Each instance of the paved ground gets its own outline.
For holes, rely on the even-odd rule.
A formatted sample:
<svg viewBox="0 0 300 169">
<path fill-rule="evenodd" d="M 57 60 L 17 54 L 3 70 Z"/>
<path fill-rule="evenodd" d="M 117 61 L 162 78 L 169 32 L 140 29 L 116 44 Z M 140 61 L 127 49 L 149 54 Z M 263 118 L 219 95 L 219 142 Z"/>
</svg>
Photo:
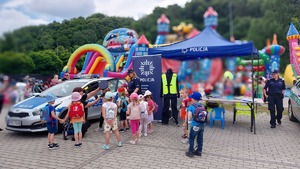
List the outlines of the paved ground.
<svg viewBox="0 0 300 169">
<path fill-rule="evenodd" d="M 155 122 L 155 132 L 147 137 L 143 137 L 141 143 L 137 145 L 129 145 L 130 136 L 129 132 L 122 133 L 123 147 L 117 147 L 115 136 L 111 140 L 111 149 L 107 151 L 101 149 L 100 147 L 104 142 L 104 134 L 93 130 L 97 127 L 97 123 L 93 124 L 83 141 L 83 146 L 80 148 L 73 148 L 74 143 L 70 140 L 64 141 L 61 134 L 56 135 L 56 140 L 60 145 L 60 150 L 49 151 L 47 148 L 47 137 L 46 133 L 34 134 L 26 134 L 4 131 L 0 132 L 0 168 L 77 168 L 82 168 L 86 169 L 95 168 L 151 168 L 155 169 L 166 168 L 174 169 L 179 168 L 223 168 L 273 168 L 300 168 L 300 123 L 296 123 L 290 122 L 286 116 L 283 117 L 283 124 L 275 129 L 270 129 L 269 122 L 269 116 L 265 113 L 261 113 L 257 115 L 257 134 L 255 135 L 249 130 L 250 120 L 248 116 L 238 116 L 236 124 L 232 125 L 232 113 L 227 110 L 225 128 L 223 131 L 217 122 L 213 128 L 206 127 L 205 131 L 204 148 L 202 157 L 189 158 L 185 156 L 185 151 L 188 146 L 180 142 L 181 130 L 172 123 L 168 126 L 163 126 Z M 4 127 L 3 121 L 4 113 L 0 115 L 0 127 Z M 2 112 L 6 112 L 7 108 Z"/>
</svg>

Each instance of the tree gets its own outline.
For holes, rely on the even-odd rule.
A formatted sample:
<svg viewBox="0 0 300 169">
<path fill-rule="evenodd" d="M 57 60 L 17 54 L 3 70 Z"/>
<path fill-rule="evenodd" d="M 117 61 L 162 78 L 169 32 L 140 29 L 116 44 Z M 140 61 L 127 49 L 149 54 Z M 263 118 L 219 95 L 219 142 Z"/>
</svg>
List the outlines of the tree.
<svg viewBox="0 0 300 169">
<path fill-rule="evenodd" d="M 31 58 L 28 56 L 22 53 L 12 52 L 5 52 L 0 54 L 0 61 L 2 64 L 0 64 L 0 73 L 11 74 L 27 74 L 32 72 L 35 66 Z M 6 64 L 3 64 L 4 62 Z"/>
<path fill-rule="evenodd" d="M 34 52 L 30 52 L 29 56 L 31 57 L 35 65 L 34 73 L 37 73 L 45 75 L 50 75 L 57 74 L 62 70 L 63 66 L 62 62 L 53 50 L 43 50 L 45 51 Z"/>
</svg>

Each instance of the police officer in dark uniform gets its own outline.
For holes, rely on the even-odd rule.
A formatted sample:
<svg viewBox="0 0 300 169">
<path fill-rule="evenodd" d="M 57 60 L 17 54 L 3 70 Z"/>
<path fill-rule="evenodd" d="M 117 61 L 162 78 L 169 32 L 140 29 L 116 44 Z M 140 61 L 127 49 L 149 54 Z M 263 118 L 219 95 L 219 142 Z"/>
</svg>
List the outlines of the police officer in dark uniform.
<svg viewBox="0 0 300 169">
<path fill-rule="evenodd" d="M 279 78 L 279 71 L 274 69 L 271 75 L 273 77 L 267 81 L 265 86 L 264 87 L 263 93 L 266 98 L 266 99 L 268 102 L 268 108 L 270 112 L 270 113 L 271 121 L 270 119 L 271 128 L 276 128 L 276 119 L 278 124 L 281 124 L 282 113 L 284 109 L 283 106 L 284 91 L 286 88 L 285 83 L 283 79 Z M 275 114 L 275 107 L 276 105 L 277 117 Z"/>
<path fill-rule="evenodd" d="M 128 94 L 130 95 L 132 93 L 142 94 L 141 91 L 141 87 L 140 78 L 138 77 L 137 76 L 134 70 L 133 69 L 129 69 L 127 72 L 127 74 L 129 77 L 130 78 L 130 82 L 128 84 Z"/>
</svg>

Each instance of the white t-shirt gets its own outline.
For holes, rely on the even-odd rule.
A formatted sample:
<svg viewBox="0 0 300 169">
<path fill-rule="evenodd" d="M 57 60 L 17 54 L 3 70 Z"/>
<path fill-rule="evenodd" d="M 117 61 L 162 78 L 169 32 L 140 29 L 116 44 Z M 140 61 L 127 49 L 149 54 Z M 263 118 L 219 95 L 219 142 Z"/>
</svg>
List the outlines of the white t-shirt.
<svg viewBox="0 0 300 169">
<path fill-rule="evenodd" d="M 141 101 L 140 103 L 141 111 L 142 115 L 143 113 L 147 114 L 149 112 L 147 110 L 148 106 L 148 102 L 144 101 Z"/>
<path fill-rule="evenodd" d="M 115 103 L 111 102 L 105 102 L 102 106 L 105 108 L 106 112 L 106 118 L 109 119 L 113 119 L 114 117 L 114 109 L 118 107 L 117 106 Z"/>
</svg>

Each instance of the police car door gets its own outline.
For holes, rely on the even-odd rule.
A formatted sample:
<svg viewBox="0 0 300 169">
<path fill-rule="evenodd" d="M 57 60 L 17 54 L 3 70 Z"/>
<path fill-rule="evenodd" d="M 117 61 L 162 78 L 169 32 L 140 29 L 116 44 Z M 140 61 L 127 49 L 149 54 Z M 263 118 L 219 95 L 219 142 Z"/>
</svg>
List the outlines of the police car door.
<svg viewBox="0 0 300 169">
<path fill-rule="evenodd" d="M 291 89 L 291 93 L 293 93 L 293 95 L 291 101 L 292 106 L 293 114 L 298 120 L 300 117 L 300 81 L 298 81 L 298 83 Z"/>
<path fill-rule="evenodd" d="M 98 102 L 92 106 L 88 108 L 88 117 L 89 121 L 91 119 L 96 119 L 100 118 L 100 107 L 101 109 L 100 105 L 102 105 L 101 101 Z M 98 81 L 95 81 L 87 85 L 84 89 L 88 93 L 92 91 L 93 91 L 98 88 Z M 89 102 L 93 102 L 96 98 L 96 97 L 100 97 L 101 91 L 99 92 L 94 96 L 86 100 L 89 104 Z"/>
</svg>

